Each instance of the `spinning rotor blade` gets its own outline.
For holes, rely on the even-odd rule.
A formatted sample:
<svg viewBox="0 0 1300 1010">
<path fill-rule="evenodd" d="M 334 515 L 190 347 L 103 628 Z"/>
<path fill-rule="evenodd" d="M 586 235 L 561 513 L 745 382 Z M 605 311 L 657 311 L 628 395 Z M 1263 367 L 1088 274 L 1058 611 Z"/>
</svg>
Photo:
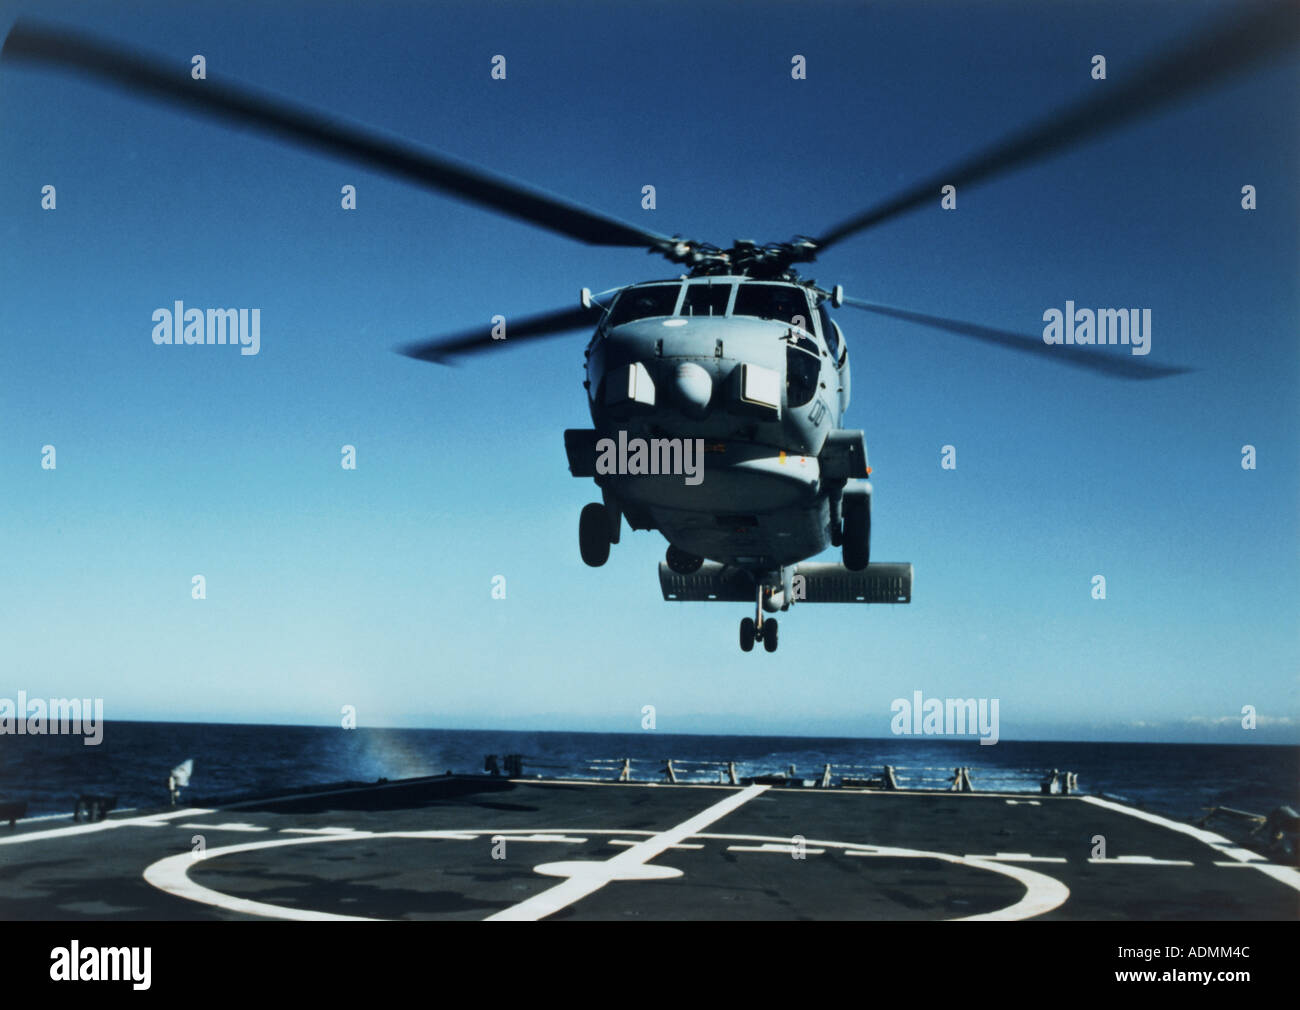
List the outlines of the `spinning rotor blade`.
<svg viewBox="0 0 1300 1010">
<path fill-rule="evenodd" d="M 443 364 L 451 357 L 510 345 L 521 340 L 532 340 L 552 336 L 595 325 L 603 310 L 594 304 L 591 308 L 578 307 L 534 315 L 515 322 L 507 320 L 504 340 L 492 340 L 490 325 L 448 336 L 396 348 L 398 353 L 420 360 Z"/>
<path fill-rule="evenodd" d="M 1123 82 L 1099 84 L 1100 97 L 1083 99 L 902 192 L 895 197 L 833 227 L 813 241 L 819 251 L 847 237 L 870 228 L 939 198 L 941 186 L 950 184 L 960 189 L 1063 151 L 1157 110 L 1234 74 L 1259 66 L 1293 48 L 1300 37 L 1300 5 L 1293 0 L 1252 7 L 1249 12 L 1219 23 L 1161 57 L 1152 60 Z"/>
<path fill-rule="evenodd" d="M 843 304 L 957 334 L 1068 365 L 1115 377 L 1135 379 L 1155 379 L 1190 372 L 1189 368 L 1151 364 L 1129 353 L 1111 354 L 1097 350 L 1096 345 L 1080 345 L 1046 344 L 1042 340 L 1012 332 L 902 309 L 845 296 Z"/>
<path fill-rule="evenodd" d="M 42 64 L 88 76 L 102 82 L 237 126 L 251 127 L 284 140 L 301 144 L 433 190 L 446 193 L 593 245 L 647 247 L 658 252 L 680 249 L 686 244 L 625 223 L 420 148 L 244 86 L 190 78 L 188 69 L 157 69 L 163 61 L 105 43 L 88 35 L 20 21 L 12 28 L 0 53 L 0 58 Z"/>
</svg>

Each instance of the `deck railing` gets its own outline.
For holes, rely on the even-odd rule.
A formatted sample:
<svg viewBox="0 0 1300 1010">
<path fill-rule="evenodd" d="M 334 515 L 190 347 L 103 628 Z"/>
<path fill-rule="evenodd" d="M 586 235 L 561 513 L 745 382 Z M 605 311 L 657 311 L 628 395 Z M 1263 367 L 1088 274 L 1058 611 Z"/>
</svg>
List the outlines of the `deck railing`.
<svg viewBox="0 0 1300 1010">
<path fill-rule="evenodd" d="M 752 762 L 692 759 L 590 758 L 567 765 L 519 755 L 507 755 L 504 759 L 505 775 L 521 776 L 523 767 L 565 771 L 578 767 L 597 779 L 624 782 L 658 781 L 673 784 L 717 783 L 734 785 L 757 783 L 798 787 L 875 789 L 885 791 L 928 791 L 1060 794 L 1078 793 L 1078 773 L 1054 769 L 1024 768 L 920 766 L 844 763 L 824 763 L 811 775 L 800 774 L 795 766 L 787 766 L 786 772 L 745 770 Z M 502 765 L 495 754 L 485 757 L 485 770 L 500 775 Z"/>
</svg>

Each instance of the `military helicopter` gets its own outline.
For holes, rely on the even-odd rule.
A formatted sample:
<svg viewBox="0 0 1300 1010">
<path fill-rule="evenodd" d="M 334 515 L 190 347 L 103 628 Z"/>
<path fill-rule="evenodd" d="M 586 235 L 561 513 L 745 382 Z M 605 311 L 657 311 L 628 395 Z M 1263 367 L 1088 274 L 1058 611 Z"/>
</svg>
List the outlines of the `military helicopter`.
<svg viewBox="0 0 1300 1010">
<path fill-rule="evenodd" d="M 1146 64 L 1125 79 L 988 147 L 818 235 L 764 244 L 739 240 L 726 249 L 680 236 L 665 236 L 240 85 L 190 79 L 189 68 L 159 69 L 163 62 L 66 29 L 20 22 L 9 32 L 0 59 L 47 65 L 328 153 L 595 246 L 645 248 L 686 269 L 674 278 L 634 283 L 596 297 L 584 288 L 578 305 L 511 322 L 504 343 L 487 327 L 399 347 L 407 356 L 434 363 L 596 326 L 586 350 L 586 397 L 594 427 L 564 432 L 570 472 L 596 481 L 602 499 L 581 509 L 578 546 L 586 565 L 604 565 L 625 521 L 632 530 L 658 530 L 669 543 L 659 574 L 664 600 L 753 602 L 756 616 L 740 621 L 740 648 L 777 650 L 777 614 L 796 602 L 903 603 L 911 601 L 912 565 L 870 562 L 871 482 L 863 430 L 842 427 L 850 399 L 849 343 L 829 310 L 848 306 L 913 322 L 1055 362 L 1120 378 L 1149 379 L 1180 374 L 1183 368 L 1045 343 L 1035 338 L 846 296 L 839 285 L 824 289 L 795 270 L 846 239 L 939 198 L 944 186 L 968 187 L 1072 147 L 1284 53 L 1296 44 L 1299 7 L 1289 2 L 1251 8 Z M 841 564 L 808 562 L 830 545 L 842 549 Z"/>
</svg>

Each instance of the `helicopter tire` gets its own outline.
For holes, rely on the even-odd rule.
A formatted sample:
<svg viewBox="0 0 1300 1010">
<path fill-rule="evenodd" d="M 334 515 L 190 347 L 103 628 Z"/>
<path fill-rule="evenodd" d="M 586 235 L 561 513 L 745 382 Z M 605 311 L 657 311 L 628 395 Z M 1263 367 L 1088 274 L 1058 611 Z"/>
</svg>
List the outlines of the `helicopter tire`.
<svg viewBox="0 0 1300 1010">
<path fill-rule="evenodd" d="M 868 566 L 870 559 L 870 508 L 869 499 L 846 497 L 842 505 L 844 526 L 843 539 L 843 565 L 851 571 L 860 571 Z"/>
<path fill-rule="evenodd" d="M 605 564 L 608 559 L 610 551 L 609 522 L 605 505 L 598 503 L 591 503 L 583 507 L 580 517 L 579 530 L 580 550 L 583 561 L 590 567 L 599 567 Z"/>
<path fill-rule="evenodd" d="M 776 651 L 778 644 L 778 624 L 776 619 L 769 619 L 764 622 L 763 633 L 763 646 L 767 652 L 772 653 Z"/>
<path fill-rule="evenodd" d="M 673 572 L 680 575 L 691 575 L 698 571 L 702 566 L 704 558 L 682 550 L 670 544 L 667 549 L 666 556 L 666 563 Z"/>
<path fill-rule="evenodd" d="M 740 621 L 740 646 L 743 652 L 749 652 L 753 650 L 755 641 L 756 629 L 754 619 L 746 617 Z"/>
</svg>

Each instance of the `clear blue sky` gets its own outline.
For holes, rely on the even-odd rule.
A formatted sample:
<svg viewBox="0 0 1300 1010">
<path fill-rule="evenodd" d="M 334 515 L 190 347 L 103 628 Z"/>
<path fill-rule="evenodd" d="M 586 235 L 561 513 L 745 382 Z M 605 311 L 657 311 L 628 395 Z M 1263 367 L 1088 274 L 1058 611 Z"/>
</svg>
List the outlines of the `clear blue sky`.
<svg viewBox="0 0 1300 1010">
<path fill-rule="evenodd" d="M 857 296 L 1038 335 L 1044 310 L 1065 304 L 1152 309 L 1154 362 L 1190 365 L 1196 373 L 1148 384 L 1106 380 L 868 314 L 838 313 L 854 356 L 850 426 L 866 429 L 875 486 L 874 558 L 915 563 L 915 601 L 903 608 L 799 607 L 783 616 L 780 652 L 741 654 L 735 634 L 744 606 L 664 604 L 655 577 L 663 538 L 627 532 L 603 570 L 586 569 L 577 555 L 577 513 L 597 489 L 568 475 L 561 431 L 586 425 L 580 334 L 443 370 L 389 353 L 395 343 L 576 302 L 577 294 L 671 273 L 638 250 L 596 250 L 351 167 L 43 71 L 0 66 L 0 697 L 102 696 L 107 717 L 333 724 L 350 703 L 364 725 L 638 730 L 642 705 L 656 705 L 660 731 L 886 736 L 894 697 L 999 697 L 1002 738 L 1300 741 L 1298 469 L 1298 62 L 1293 58 L 1100 141 L 959 195 L 955 213 L 927 207 L 839 246 L 808 272 Z M 1104 53 L 1110 79 L 1213 17 L 1209 3 L 633 4 L 296 5 L 276 4 L 46 3 L 0 6 L 0 30 L 25 12 L 96 30 L 185 64 L 204 53 L 210 78 L 235 77 L 398 134 L 654 229 L 718 242 L 816 232 L 1009 130 L 1095 89 L 1089 60 Z M 193 307 L 260 307 L 261 354 L 151 343 L 151 312 L 180 298 Z M 1260 729 L 1240 730 L 1241 706 L 1257 706 Z M 358 210 L 339 209 L 342 185 L 358 186 Z M 1240 209 L 1242 185 L 1257 186 L 1259 210 Z M 792 54 L 807 56 L 807 81 L 790 79 Z M 42 185 L 57 185 L 57 211 L 40 209 Z M 338 465 L 344 443 L 358 447 L 355 473 Z M 942 445 L 957 446 L 958 470 L 940 469 Z M 1258 470 L 1240 468 L 1244 443 L 1258 447 Z M 190 599 L 191 575 L 207 577 L 207 600 Z M 57 471 L 39 467 L 44 444 L 57 446 Z M 657 186 L 657 210 L 640 209 L 644 184 Z M 488 76 L 496 53 L 507 56 L 507 80 Z M 1092 575 L 1107 577 L 1107 600 L 1091 599 Z M 489 595 L 496 574 L 507 577 L 507 599 Z"/>
</svg>

